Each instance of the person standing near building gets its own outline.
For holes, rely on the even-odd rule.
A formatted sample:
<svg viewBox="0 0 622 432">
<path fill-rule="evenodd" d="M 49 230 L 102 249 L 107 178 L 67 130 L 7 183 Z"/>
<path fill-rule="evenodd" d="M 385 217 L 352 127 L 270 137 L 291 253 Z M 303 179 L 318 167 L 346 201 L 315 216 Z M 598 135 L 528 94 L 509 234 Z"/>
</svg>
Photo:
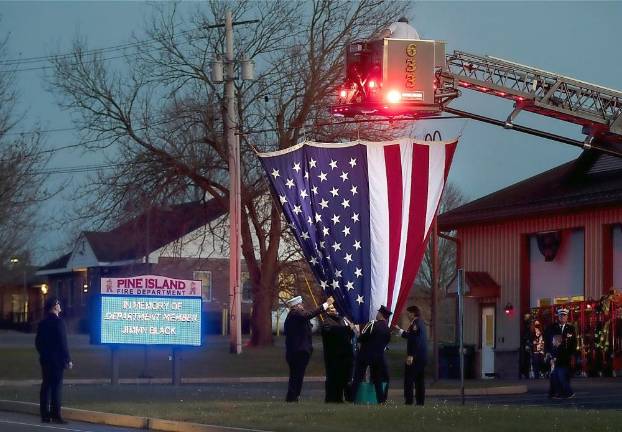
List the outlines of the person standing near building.
<svg viewBox="0 0 622 432">
<path fill-rule="evenodd" d="M 544 372 L 545 358 L 545 345 L 544 336 L 542 332 L 541 326 L 539 321 L 535 321 L 534 326 L 534 331 L 532 343 L 532 367 L 534 378 L 539 379 Z"/>
<path fill-rule="evenodd" d="M 425 325 L 420 316 L 421 314 L 418 306 L 414 305 L 407 308 L 408 317 L 410 321 L 409 327 L 405 330 L 395 326 L 401 336 L 407 340 L 407 356 L 405 362 L 404 387 L 404 394 L 405 402 L 408 406 L 413 404 L 413 384 L 415 388 L 415 399 L 417 405 L 424 405 L 425 393 L 424 371 L 427 361 L 427 337 Z"/>
<path fill-rule="evenodd" d="M 548 333 L 550 334 L 552 339 L 549 343 L 549 356 L 554 359 L 554 366 L 551 372 L 553 374 L 552 381 L 558 384 L 552 387 L 549 396 L 556 398 L 571 398 L 575 396 L 570 384 L 572 369 L 571 359 L 575 355 L 577 343 L 576 330 L 572 325 L 568 323 L 568 317 L 569 311 L 565 308 L 561 308 L 557 311 L 558 317 L 558 322 L 554 324 Z M 554 347 L 553 339 L 558 339 L 558 346 Z"/>
<path fill-rule="evenodd" d="M 371 380 L 374 386 L 378 403 L 382 404 L 386 401 L 388 393 L 389 378 L 388 369 L 385 357 L 385 351 L 391 337 L 391 333 L 387 321 L 392 313 L 383 304 L 379 309 L 376 316 L 376 320 L 369 322 L 363 329 L 359 337 L 360 348 L 356 358 L 356 362 L 352 392 L 352 398 L 356 400 L 358 388 L 361 382 L 365 377 L 368 366 L 369 367 Z M 387 384 L 383 390 L 383 383 Z"/>
<path fill-rule="evenodd" d="M 321 305 L 313 311 L 305 311 L 302 303 L 303 301 L 301 296 L 297 296 L 287 301 L 286 304 L 290 309 L 288 314 L 284 323 L 284 329 L 286 336 L 286 360 L 289 367 L 289 374 L 288 389 L 286 397 L 286 402 L 298 402 L 302 387 L 305 371 L 310 359 L 313 350 L 312 341 L 312 328 L 310 320 L 324 311 L 335 301 L 331 296 Z"/>
<path fill-rule="evenodd" d="M 324 358 L 326 374 L 325 391 L 325 402 L 330 403 L 343 403 L 345 395 L 348 400 L 347 388 L 352 376 L 354 355 L 352 342 L 354 335 L 353 325 L 344 317 L 340 316 L 335 307 L 332 305 L 327 308 L 327 313 L 322 324 L 322 337 L 324 352 Z"/>
<path fill-rule="evenodd" d="M 40 412 L 42 422 L 47 423 L 52 422 L 62 424 L 66 424 L 61 415 L 61 399 L 64 368 L 72 369 L 73 365 L 68 348 L 65 324 L 59 316 L 62 308 L 57 297 L 50 297 L 45 304 L 46 317 L 39 323 L 35 340 L 35 345 L 39 355 L 39 359 L 42 371 L 42 382 L 40 392 Z"/>
</svg>

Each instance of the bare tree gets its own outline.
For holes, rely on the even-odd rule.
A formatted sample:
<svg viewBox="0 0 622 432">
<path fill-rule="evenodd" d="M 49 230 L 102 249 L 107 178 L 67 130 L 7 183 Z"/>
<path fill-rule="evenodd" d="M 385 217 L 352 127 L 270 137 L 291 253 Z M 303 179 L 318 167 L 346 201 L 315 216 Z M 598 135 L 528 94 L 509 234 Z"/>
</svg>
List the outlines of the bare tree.
<svg viewBox="0 0 622 432">
<path fill-rule="evenodd" d="M 451 280 L 455 274 L 456 258 L 456 246 L 454 242 L 447 240 L 443 238 L 439 238 L 438 250 L 439 280 L 439 286 L 442 291 Z M 439 206 L 438 215 L 464 204 L 466 200 L 463 194 L 457 186 L 452 183 L 448 183 L 443 192 Z M 433 254 L 431 241 L 429 241 L 418 273 L 416 279 L 416 284 L 423 287 L 429 293 L 431 292 L 432 282 L 432 258 Z"/>
<path fill-rule="evenodd" d="M 405 13 L 408 3 L 364 0 L 354 2 L 319 0 L 306 2 L 270 1 L 209 2 L 185 21 L 174 6 L 159 6 L 146 30 L 149 42 L 133 45 L 121 63 L 107 63 L 104 54 L 88 51 L 86 41 L 76 40 L 72 58 L 60 57 L 53 60 L 54 72 L 50 82 L 59 96 L 61 107 L 75 112 L 77 126 L 93 150 L 107 152 L 117 167 L 94 178 L 83 193 L 96 198 L 88 209 L 90 217 L 97 216 L 102 222 L 111 220 L 136 193 L 152 196 L 153 201 L 172 200 L 182 201 L 198 189 L 228 209 L 228 150 L 223 134 L 224 102 L 221 88 L 212 81 L 208 73 L 210 62 L 223 53 L 224 35 L 213 23 L 222 22 L 226 7 L 232 10 L 234 22 L 256 18 L 260 23 L 234 27 L 238 57 L 243 52 L 256 62 L 258 76 L 254 82 L 236 82 L 242 169 L 242 251 L 252 281 L 254 304 L 251 320 L 253 345 L 272 344 L 270 311 L 278 291 L 277 275 L 280 269 L 279 250 L 283 229 L 282 217 L 275 201 L 266 200 L 267 184 L 254 150 L 265 151 L 283 149 L 295 144 L 304 136 L 323 140 L 388 137 L 395 131 L 384 126 L 322 128 L 317 125 L 328 121 L 328 107 L 341 77 L 343 49 L 348 42 L 368 36 Z"/>
<path fill-rule="evenodd" d="M 17 131 L 23 123 L 24 114 L 18 109 L 19 95 L 15 86 L 15 73 L 13 68 L 17 67 L 16 63 L 7 62 L 0 73 L 0 268 L 4 268 L 12 256 L 19 256 L 24 265 L 29 261 L 33 237 L 37 227 L 36 218 L 36 205 L 45 199 L 47 194 L 43 186 L 45 176 L 40 173 L 47 160 L 46 153 L 42 152 L 40 134 L 36 132 L 21 133 Z M 6 59 L 8 38 L 4 38 L 0 43 L 0 59 Z"/>
</svg>

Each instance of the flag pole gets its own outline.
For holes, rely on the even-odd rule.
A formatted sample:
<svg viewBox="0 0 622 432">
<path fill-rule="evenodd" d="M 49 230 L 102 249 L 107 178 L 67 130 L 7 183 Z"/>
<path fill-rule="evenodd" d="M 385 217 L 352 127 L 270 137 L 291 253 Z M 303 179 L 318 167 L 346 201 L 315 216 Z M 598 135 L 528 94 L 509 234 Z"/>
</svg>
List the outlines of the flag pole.
<svg viewBox="0 0 622 432">
<path fill-rule="evenodd" d="M 303 275 L 303 277 L 305 281 L 310 295 L 313 301 L 316 308 L 320 307 L 319 306 L 314 295 L 312 291 L 309 283 L 306 277 L 306 275 Z M 320 320 L 323 322 L 323 319 L 322 315 L 319 315 Z"/>
</svg>

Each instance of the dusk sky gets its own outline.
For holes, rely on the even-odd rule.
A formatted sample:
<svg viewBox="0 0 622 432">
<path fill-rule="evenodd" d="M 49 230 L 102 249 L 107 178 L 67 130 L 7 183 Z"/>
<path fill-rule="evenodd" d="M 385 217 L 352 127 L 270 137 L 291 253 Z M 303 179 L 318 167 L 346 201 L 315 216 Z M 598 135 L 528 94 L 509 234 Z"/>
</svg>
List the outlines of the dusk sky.
<svg viewBox="0 0 622 432">
<path fill-rule="evenodd" d="M 415 2 L 411 21 L 424 39 L 439 39 L 447 41 L 448 51 L 458 50 L 479 54 L 488 54 L 614 89 L 622 89 L 622 61 L 619 32 L 622 21 L 622 2 L 552 2 Z M 143 2 L 3 2 L 0 6 L 2 36 L 9 32 L 7 59 L 28 58 L 68 52 L 75 35 L 85 36 L 92 48 L 101 48 L 129 42 L 133 33 L 140 37 L 145 17 L 151 14 L 152 4 Z M 446 139 L 463 131 L 450 177 L 471 200 L 574 158 L 581 152 L 573 147 L 476 122 L 460 120 L 421 123 L 418 128 L 422 133 L 439 128 Z M 54 97 L 46 90 L 43 69 L 17 72 L 22 108 L 28 113 L 19 130 L 28 130 L 38 123 L 44 129 L 72 128 L 71 117 L 56 106 Z M 451 106 L 504 120 L 512 109 L 511 102 L 463 91 L 463 96 Z M 56 175 L 49 179 L 52 185 L 66 180 L 70 183 L 64 192 L 42 207 L 41 216 L 56 214 L 72 205 L 73 189 L 87 178 L 85 173 L 76 173 L 71 177 Z M 582 140 L 579 126 L 563 124 L 555 120 L 522 113 L 515 122 Z M 59 231 L 41 233 L 37 260 L 40 264 L 59 253 L 68 233 Z M 97 156 L 73 150 L 57 153 L 48 168 L 67 167 L 101 162 Z M 79 142 L 78 132 L 46 133 L 45 142 L 48 147 L 58 147 Z M 184 1 L 179 10 L 189 13 L 201 3 Z"/>
</svg>

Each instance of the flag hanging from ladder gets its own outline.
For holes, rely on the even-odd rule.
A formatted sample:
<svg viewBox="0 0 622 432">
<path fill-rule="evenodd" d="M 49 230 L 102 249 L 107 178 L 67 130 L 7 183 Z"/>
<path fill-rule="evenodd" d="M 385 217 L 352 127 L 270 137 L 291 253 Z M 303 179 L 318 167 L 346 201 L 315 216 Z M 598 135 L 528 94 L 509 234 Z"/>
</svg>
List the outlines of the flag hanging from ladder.
<svg viewBox="0 0 622 432">
<path fill-rule="evenodd" d="M 412 286 L 422 259 L 431 225 L 435 216 L 457 144 L 457 139 L 449 141 L 420 141 L 409 138 L 383 142 L 357 142 L 335 144 L 306 142 L 278 152 L 263 153 L 259 156 L 288 223 L 292 229 L 306 259 L 325 294 L 334 296 L 339 310 L 356 323 L 364 323 L 374 318 L 379 306 L 384 305 L 394 312 L 393 321 L 397 320 Z"/>
</svg>

